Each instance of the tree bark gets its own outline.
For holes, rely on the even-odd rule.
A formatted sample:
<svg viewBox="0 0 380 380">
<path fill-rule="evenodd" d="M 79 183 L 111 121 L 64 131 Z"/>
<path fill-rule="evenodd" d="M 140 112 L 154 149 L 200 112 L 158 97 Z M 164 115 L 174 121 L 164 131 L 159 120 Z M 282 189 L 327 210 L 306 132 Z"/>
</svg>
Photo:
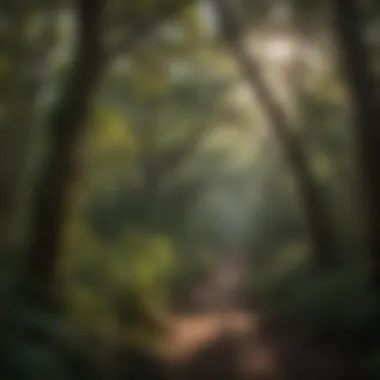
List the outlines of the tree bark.
<svg viewBox="0 0 380 380">
<path fill-rule="evenodd" d="M 333 8 L 334 23 L 339 45 L 339 52 L 341 56 L 341 66 L 347 81 L 355 114 L 354 126 L 360 169 L 364 184 L 364 188 L 368 214 L 368 239 L 371 261 L 373 288 L 380 292 L 380 174 L 379 170 L 380 154 L 380 130 L 379 126 L 380 114 L 380 104 L 378 94 L 376 94 L 376 76 L 371 72 L 371 68 L 369 53 L 362 36 L 364 32 L 360 18 L 360 11 L 359 2 L 354 0 L 336 0 L 332 2 Z"/>
<path fill-rule="evenodd" d="M 56 274 L 56 266 L 59 256 L 62 229 L 68 197 L 69 184 L 77 169 L 77 150 L 86 122 L 92 96 L 96 88 L 102 62 L 101 28 L 103 0 L 78 0 L 77 6 L 78 32 L 78 41 L 71 73 L 61 97 L 51 115 L 49 129 L 51 146 L 47 158 L 47 166 L 42 171 L 42 176 L 35 191 L 35 198 L 33 202 L 30 249 L 27 253 L 27 272 L 26 276 L 27 286 L 34 285 L 48 286 L 53 284 Z"/>
<path fill-rule="evenodd" d="M 292 131 L 285 112 L 273 96 L 261 74 L 259 66 L 255 60 L 248 56 L 241 44 L 240 39 L 244 27 L 240 16 L 236 14 L 236 9 L 229 0 L 216 0 L 221 19 L 224 37 L 227 42 L 250 86 L 257 96 L 273 130 L 285 154 L 298 186 L 298 192 L 303 204 L 307 225 L 314 254 L 315 267 L 323 270 L 332 268 L 336 262 L 336 254 L 331 222 L 314 176 L 311 171 L 308 159 L 300 143 Z"/>
</svg>

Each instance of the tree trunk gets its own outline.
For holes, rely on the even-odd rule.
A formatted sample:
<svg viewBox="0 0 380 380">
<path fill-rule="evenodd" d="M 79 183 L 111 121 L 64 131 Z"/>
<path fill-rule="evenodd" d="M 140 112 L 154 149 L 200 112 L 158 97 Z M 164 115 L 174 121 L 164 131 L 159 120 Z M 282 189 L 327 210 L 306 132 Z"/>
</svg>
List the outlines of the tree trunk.
<svg viewBox="0 0 380 380">
<path fill-rule="evenodd" d="M 26 276 L 27 286 L 41 286 L 54 288 L 53 284 L 56 277 L 56 267 L 59 256 L 62 229 L 68 197 L 69 184 L 76 172 L 78 164 L 77 152 L 80 139 L 83 134 L 91 101 L 92 96 L 95 91 L 102 62 L 101 33 L 101 24 L 103 0 L 78 0 L 77 13 L 79 33 L 77 46 L 71 73 L 63 93 L 50 118 L 49 130 L 51 145 L 46 161 L 47 165 L 42 172 L 42 176 L 37 185 L 33 202 L 30 248 L 27 257 L 27 272 Z"/>
<path fill-rule="evenodd" d="M 26 280 L 26 288 L 35 283 L 39 287 L 53 287 L 56 276 L 57 264 L 61 242 L 61 236 L 65 210 L 68 198 L 69 184 L 76 172 L 78 164 L 78 146 L 83 135 L 89 107 L 100 75 L 118 53 L 131 51 L 142 36 L 162 20 L 169 18 L 178 12 L 193 0 L 188 0 L 181 2 L 171 0 L 158 3 L 156 11 L 143 15 L 145 19 L 130 18 L 126 38 L 117 46 L 107 51 L 103 51 L 101 39 L 103 8 L 106 0 L 77 0 L 77 14 L 79 31 L 77 47 L 74 56 L 72 71 L 62 95 L 51 116 L 49 129 L 51 134 L 50 138 L 51 146 L 42 175 L 34 192 L 35 196 L 32 200 L 32 215 L 30 239 L 30 248 L 27 254 Z"/>
<path fill-rule="evenodd" d="M 287 115 L 272 95 L 261 74 L 258 64 L 250 58 L 241 45 L 240 38 L 243 30 L 241 17 L 236 14 L 236 9 L 229 0 L 217 0 L 218 7 L 223 27 L 224 36 L 237 60 L 241 69 L 252 89 L 257 96 L 273 130 L 278 139 L 285 154 L 298 186 L 299 195 L 303 203 L 306 220 L 314 255 L 315 267 L 322 269 L 329 269 L 333 267 L 336 261 L 333 231 L 326 207 L 321 196 L 318 186 L 309 166 L 308 158 L 305 154 L 301 145 L 292 131 L 287 119 Z"/>
<path fill-rule="evenodd" d="M 334 0 L 333 5 L 334 22 L 341 56 L 341 66 L 345 75 L 350 92 L 355 115 L 354 125 L 361 173 L 363 180 L 368 213 L 368 241 L 370 250 L 373 286 L 376 292 L 380 292 L 380 174 L 379 170 L 380 154 L 380 130 L 379 126 L 380 114 L 380 107 L 378 95 L 376 91 L 376 79 L 370 68 L 370 57 L 362 37 L 364 31 L 361 24 L 359 2 L 354 0 Z"/>
</svg>

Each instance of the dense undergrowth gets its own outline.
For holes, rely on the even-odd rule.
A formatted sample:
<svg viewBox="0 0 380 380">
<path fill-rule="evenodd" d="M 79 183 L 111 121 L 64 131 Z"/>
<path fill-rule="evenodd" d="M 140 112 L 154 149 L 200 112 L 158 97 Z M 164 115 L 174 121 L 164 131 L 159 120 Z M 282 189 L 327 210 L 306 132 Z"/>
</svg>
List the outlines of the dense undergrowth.
<svg viewBox="0 0 380 380">
<path fill-rule="evenodd" d="M 294 244 L 267 256 L 265 261 L 255 273 L 253 298 L 259 299 L 261 304 L 268 313 L 282 328 L 290 331 L 309 345 L 321 345 L 327 347 L 332 347 L 347 357 L 353 358 L 359 367 L 372 378 L 377 378 L 380 373 L 380 327 L 378 322 L 379 310 L 378 298 L 371 289 L 369 284 L 370 272 L 368 263 L 363 259 L 341 265 L 338 269 L 324 272 L 317 271 L 310 262 L 307 250 L 301 245 Z"/>
</svg>

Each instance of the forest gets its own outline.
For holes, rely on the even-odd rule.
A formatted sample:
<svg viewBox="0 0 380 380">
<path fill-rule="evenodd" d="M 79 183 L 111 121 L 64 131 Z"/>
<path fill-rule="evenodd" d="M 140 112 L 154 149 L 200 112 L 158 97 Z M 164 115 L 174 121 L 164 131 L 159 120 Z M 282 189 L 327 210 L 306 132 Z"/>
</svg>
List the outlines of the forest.
<svg viewBox="0 0 380 380">
<path fill-rule="evenodd" d="M 373 380 L 380 379 L 380 5 L 374 0 L 61 0 L 4 1 L 0 3 L 0 377 L 6 380 L 46 379 L 63 380 Z"/>
</svg>

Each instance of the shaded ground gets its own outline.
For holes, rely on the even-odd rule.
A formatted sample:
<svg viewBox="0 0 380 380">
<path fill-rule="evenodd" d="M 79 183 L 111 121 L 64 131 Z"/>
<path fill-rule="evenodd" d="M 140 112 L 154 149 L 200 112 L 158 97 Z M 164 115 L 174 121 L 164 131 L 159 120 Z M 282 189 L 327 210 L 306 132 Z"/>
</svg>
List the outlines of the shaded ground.
<svg viewBox="0 0 380 380">
<path fill-rule="evenodd" d="M 169 377 L 176 380 L 204 379 L 213 380 L 316 380 L 337 380 L 362 379 L 355 375 L 353 369 L 335 352 L 306 345 L 300 340 L 282 331 L 268 330 L 265 326 L 265 321 L 260 311 L 250 312 L 243 306 L 244 273 L 242 264 L 225 259 L 213 271 L 206 282 L 200 285 L 189 297 L 189 309 L 181 314 L 173 315 L 169 323 L 169 331 L 164 350 L 164 359 L 169 369 Z"/>
<path fill-rule="evenodd" d="M 260 325 L 257 315 L 250 314 L 245 311 L 232 310 L 227 312 L 211 312 L 190 316 L 179 316 L 173 324 L 172 334 L 167 346 L 167 356 L 173 371 L 173 378 L 180 379 L 194 379 L 199 377 L 206 379 L 274 379 L 278 378 L 276 374 L 277 367 L 273 349 L 260 335 Z"/>
</svg>

